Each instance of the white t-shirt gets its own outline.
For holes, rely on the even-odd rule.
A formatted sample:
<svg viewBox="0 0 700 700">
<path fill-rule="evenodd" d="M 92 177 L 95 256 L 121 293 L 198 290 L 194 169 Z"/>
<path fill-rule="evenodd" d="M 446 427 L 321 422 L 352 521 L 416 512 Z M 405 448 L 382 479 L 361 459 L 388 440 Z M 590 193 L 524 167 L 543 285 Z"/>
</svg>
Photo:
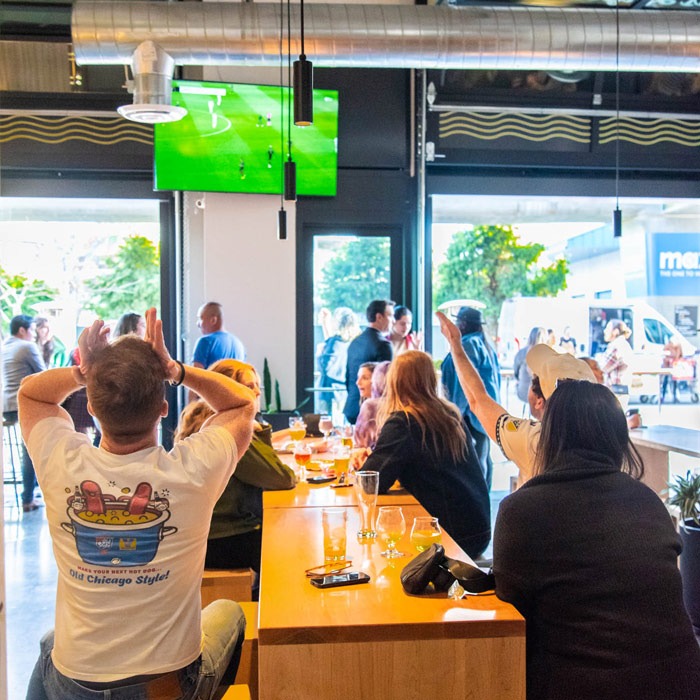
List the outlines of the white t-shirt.
<svg viewBox="0 0 700 700">
<path fill-rule="evenodd" d="M 530 419 L 518 418 L 506 413 L 500 416 L 496 423 L 496 440 L 506 458 L 514 462 L 519 470 L 518 487 L 534 475 L 535 456 L 540 436 L 541 423 Z"/>
<path fill-rule="evenodd" d="M 63 675 L 79 680 L 106 682 L 141 674 L 159 674 L 182 668 L 198 657 L 201 649 L 200 586 L 212 510 L 238 461 L 236 444 L 229 432 L 220 427 L 207 428 L 178 444 L 169 452 L 157 446 L 126 455 L 116 455 L 93 446 L 87 436 L 76 432 L 64 418 L 46 418 L 32 429 L 28 446 L 43 494 L 58 571 L 54 664 Z"/>
</svg>

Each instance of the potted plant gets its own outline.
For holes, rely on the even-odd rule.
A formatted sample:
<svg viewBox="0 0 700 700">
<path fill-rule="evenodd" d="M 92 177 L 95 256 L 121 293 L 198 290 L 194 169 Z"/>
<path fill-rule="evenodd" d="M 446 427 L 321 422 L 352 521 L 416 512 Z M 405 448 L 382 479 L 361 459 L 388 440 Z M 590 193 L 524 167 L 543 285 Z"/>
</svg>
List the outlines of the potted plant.
<svg viewBox="0 0 700 700">
<path fill-rule="evenodd" d="M 685 477 L 679 475 L 675 476 L 675 483 L 669 484 L 669 493 L 668 504 L 679 508 L 681 516 L 679 527 L 683 548 L 680 559 L 680 570 L 683 582 L 683 597 L 685 606 L 692 623 L 696 637 L 700 638 L 700 473 L 692 474 L 689 470 Z"/>
<path fill-rule="evenodd" d="M 261 407 L 262 416 L 264 420 L 272 425 L 273 432 L 287 428 L 289 424 L 289 418 L 294 415 L 300 416 L 300 409 L 306 405 L 311 397 L 307 397 L 295 408 L 286 410 L 281 408 L 281 398 L 279 381 L 275 379 L 273 383 L 271 374 L 267 358 L 264 358 L 263 375 L 263 397 L 264 401 Z M 274 406 L 272 402 L 272 395 L 274 385 Z"/>
</svg>

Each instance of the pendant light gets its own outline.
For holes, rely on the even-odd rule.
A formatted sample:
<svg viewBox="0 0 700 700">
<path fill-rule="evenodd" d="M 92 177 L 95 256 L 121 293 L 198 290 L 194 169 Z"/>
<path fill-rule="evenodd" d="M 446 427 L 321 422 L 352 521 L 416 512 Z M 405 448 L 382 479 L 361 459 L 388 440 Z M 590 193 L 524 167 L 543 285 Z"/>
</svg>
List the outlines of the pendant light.
<svg viewBox="0 0 700 700">
<path fill-rule="evenodd" d="M 620 80 L 619 65 L 620 43 L 619 6 L 620 0 L 616 0 L 616 62 L 615 85 L 616 113 L 615 169 L 615 191 L 616 205 L 613 215 L 613 234 L 616 239 L 622 237 L 622 213 L 619 207 L 619 181 L 620 159 Z"/>
<path fill-rule="evenodd" d="M 284 165 L 284 199 L 288 201 L 296 201 L 296 165 L 292 158 L 291 122 L 291 104 L 292 100 L 291 87 L 291 0 L 287 0 L 287 86 L 288 90 L 287 95 L 287 131 L 288 135 L 287 142 L 287 159 Z"/>
<path fill-rule="evenodd" d="M 293 83 L 294 101 L 294 123 L 298 126 L 310 126 L 313 122 L 313 64 L 306 59 L 304 44 L 304 1 L 300 0 L 300 29 L 301 51 L 298 60 L 294 61 L 294 79 Z"/>
<path fill-rule="evenodd" d="M 284 91 L 283 78 L 284 56 L 283 47 L 284 25 L 284 0 L 280 0 L 280 36 L 279 45 L 280 67 L 280 158 L 284 152 Z M 284 208 L 284 173 L 281 168 L 280 173 L 281 182 L 280 205 L 277 220 L 277 232 L 278 240 L 287 240 L 287 214 Z"/>
</svg>

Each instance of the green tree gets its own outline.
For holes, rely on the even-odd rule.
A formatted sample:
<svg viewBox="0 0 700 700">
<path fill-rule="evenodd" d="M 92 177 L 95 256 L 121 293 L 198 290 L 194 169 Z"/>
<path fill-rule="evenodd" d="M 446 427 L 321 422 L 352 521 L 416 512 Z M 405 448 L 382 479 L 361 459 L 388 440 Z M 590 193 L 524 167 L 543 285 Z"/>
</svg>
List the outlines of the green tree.
<svg viewBox="0 0 700 700">
<path fill-rule="evenodd" d="M 3 328 L 7 328 L 12 317 L 21 314 L 36 315 L 36 305 L 42 302 L 52 301 L 58 295 L 58 290 L 50 287 L 42 280 L 31 280 L 24 275 L 19 274 L 13 275 L 0 266 L 0 313 Z"/>
<path fill-rule="evenodd" d="M 87 281 L 85 286 L 91 298 L 85 304 L 85 308 L 92 310 L 101 318 L 116 318 L 125 312 L 133 310 L 140 313 L 148 308 L 159 304 L 160 296 L 159 250 L 147 237 L 135 235 L 125 239 L 114 256 L 104 256 L 98 265 L 105 271 L 95 278 Z"/>
<path fill-rule="evenodd" d="M 477 226 L 473 230 L 456 233 L 446 252 L 446 260 L 437 268 L 437 283 L 434 297 L 436 306 L 446 301 L 463 298 L 479 300 L 485 304 L 484 317 L 491 329 L 495 330 L 503 301 L 511 296 L 554 296 L 567 286 L 566 279 L 569 269 L 565 259 L 559 259 L 547 267 L 537 267 L 537 263 L 545 248 L 540 244 L 520 244 L 511 226 Z"/>
<path fill-rule="evenodd" d="M 386 237 L 358 237 L 350 240 L 342 245 L 334 256 L 324 267 L 319 285 L 320 305 L 333 309 L 339 306 L 346 306 L 362 313 L 371 299 L 389 298 L 390 290 L 390 243 Z"/>
</svg>

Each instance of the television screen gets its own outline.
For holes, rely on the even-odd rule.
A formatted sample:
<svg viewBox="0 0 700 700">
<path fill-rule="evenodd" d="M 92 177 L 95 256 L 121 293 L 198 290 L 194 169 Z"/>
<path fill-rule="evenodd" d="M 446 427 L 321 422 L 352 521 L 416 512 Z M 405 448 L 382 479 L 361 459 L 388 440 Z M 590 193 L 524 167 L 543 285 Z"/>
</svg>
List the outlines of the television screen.
<svg viewBox="0 0 700 700">
<path fill-rule="evenodd" d="M 289 92 L 287 87 L 196 81 L 174 80 L 172 103 L 187 108 L 188 114 L 180 121 L 155 125 L 155 189 L 172 190 L 279 194 L 283 191 L 282 168 L 287 159 L 288 127 L 287 109 Z M 319 195 L 332 196 L 336 194 L 338 113 L 338 91 L 314 89 L 313 93 L 314 123 L 307 127 L 291 126 L 292 157 L 296 165 L 297 194 L 302 195 Z M 284 111 L 284 134 L 281 133 L 281 107 Z"/>
</svg>

